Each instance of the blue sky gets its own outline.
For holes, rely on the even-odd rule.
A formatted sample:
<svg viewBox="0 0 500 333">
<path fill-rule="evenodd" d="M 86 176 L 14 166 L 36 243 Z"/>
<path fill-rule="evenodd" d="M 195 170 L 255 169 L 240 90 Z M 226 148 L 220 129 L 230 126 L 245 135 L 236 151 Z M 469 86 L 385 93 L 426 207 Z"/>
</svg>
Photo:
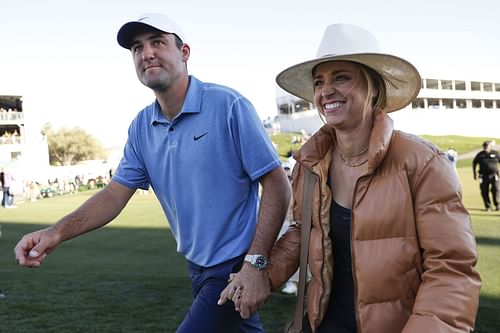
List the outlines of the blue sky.
<svg viewBox="0 0 500 333">
<path fill-rule="evenodd" d="M 274 78 L 278 72 L 289 66 L 314 57 L 325 27 L 332 23 L 350 23 L 363 26 L 375 34 L 385 52 L 393 53 L 409 60 L 426 76 L 438 72 L 457 79 L 462 77 L 500 81 L 500 52 L 498 15 L 500 11 L 500 0 L 423 0 L 415 1 L 393 0 L 354 0 L 346 1 L 324 0 L 256 0 L 252 1 L 224 0 L 207 1 L 177 0 L 72 0 L 0 0 L 0 95 L 14 94 L 23 96 L 24 108 L 32 128 L 39 128 L 45 123 L 51 123 L 55 128 L 80 126 L 102 141 L 104 146 L 121 145 L 125 142 L 128 125 L 138 111 L 154 99 L 152 92 L 137 81 L 129 53 L 116 44 L 116 32 L 123 23 L 147 12 L 161 12 L 170 16 L 182 26 L 191 47 L 191 58 L 188 64 L 189 71 L 201 79 L 228 85 L 237 89 L 250 99 L 262 118 L 276 115 Z"/>
</svg>

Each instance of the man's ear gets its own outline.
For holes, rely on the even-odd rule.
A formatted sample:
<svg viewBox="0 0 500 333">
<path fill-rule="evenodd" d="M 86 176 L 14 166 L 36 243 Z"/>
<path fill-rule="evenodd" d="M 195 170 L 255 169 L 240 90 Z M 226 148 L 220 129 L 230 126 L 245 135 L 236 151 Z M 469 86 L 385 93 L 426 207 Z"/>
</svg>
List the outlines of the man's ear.
<svg viewBox="0 0 500 333">
<path fill-rule="evenodd" d="M 184 62 L 187 62 L 190 56 L 190 46 L 188 44 L 184 43 L 181 48 L 182 56 Z"/>
</svg>

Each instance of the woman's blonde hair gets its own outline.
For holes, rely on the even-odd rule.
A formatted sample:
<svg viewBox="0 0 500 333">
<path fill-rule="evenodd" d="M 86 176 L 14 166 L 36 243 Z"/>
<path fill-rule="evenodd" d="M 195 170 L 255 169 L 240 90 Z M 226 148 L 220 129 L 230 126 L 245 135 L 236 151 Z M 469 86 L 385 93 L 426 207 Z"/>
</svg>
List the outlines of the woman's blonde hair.
<svg viewBox="0 0 500 333">
<path fill-rule="evenodd" d="M 383 79 L 376 71 L 364 65 L 360 64 L 361 70 L 367 84 L 367 94 L 364 106 L 363 113 L 363 119 L 365 122 L 369 111 L 372 109 L 372 120 L 376 117 L 378 113 L 385 108 L 387 100 L 385 81 Z M 373 93 L 376 91 L 376 94 Z"/>
</svg>

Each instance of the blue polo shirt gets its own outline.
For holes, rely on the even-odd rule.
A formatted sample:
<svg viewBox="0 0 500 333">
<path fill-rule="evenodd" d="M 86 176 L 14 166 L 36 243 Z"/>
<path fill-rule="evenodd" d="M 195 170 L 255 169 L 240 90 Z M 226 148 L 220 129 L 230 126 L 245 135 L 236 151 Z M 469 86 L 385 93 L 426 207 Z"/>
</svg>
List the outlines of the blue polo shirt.
<svg viewBox="0 0 500 333">
<path fill-rule="evenodd" d="M 123 157 L 112 179 L 126 187 L 146 189 L 151 186 L 160 202 L 177 243 L 177 250 L 189 260 L 201 266 L 213 266 L 245 253 L 248 249 L 253 238 L 257 221 L 259 178 L 280 165 L 278 156 L 251 103 L 236 91 L 224 86 L 202 82 L 190 75 L 189 87 L 182 111 L 170 122 L 162 115 L 157 100 L 139 113 L 130 126 Z"/>
</svg>

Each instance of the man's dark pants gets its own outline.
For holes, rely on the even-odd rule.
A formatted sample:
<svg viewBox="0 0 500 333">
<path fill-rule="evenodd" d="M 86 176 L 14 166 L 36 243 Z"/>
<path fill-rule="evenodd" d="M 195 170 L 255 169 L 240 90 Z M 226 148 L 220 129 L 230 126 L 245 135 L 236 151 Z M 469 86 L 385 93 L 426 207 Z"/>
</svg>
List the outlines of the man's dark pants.
<svg viewBox="0 0 500 333">
<path fill-rule="evenodd" d="M 490 188 L 493 201 L 494 206 L 498 209 L 499 207 L 500 196 L 499 191 L 499 180 L 497 174 L 492 174 L 490 175 L 482 175 L 480 185 L 481 195 L 486 209 L 491 208 L 491 201 L 489 196 Z"/>
<path fill-rule="evenodd" d="M 221 306 L 217 305 L 220 294 L 228 283 L 229 274 L 236 272 L 241 268 L 244 256 L 241 256 L 212 267 L 206 267 L 200 266 L 188 261 L 188 266 L 192 287 L 192 292 L 194 300 L 186 316 L 176 332 L 179 333 L 193 333 L 197 332 L 212 333 L 229 333 L 235 332 L 261 333 L 265 331 L 257 313 L 246 320 L 242 319 L 239 313 L 235 311 L 233 302 L 227 302 Z"/>
</svg>

